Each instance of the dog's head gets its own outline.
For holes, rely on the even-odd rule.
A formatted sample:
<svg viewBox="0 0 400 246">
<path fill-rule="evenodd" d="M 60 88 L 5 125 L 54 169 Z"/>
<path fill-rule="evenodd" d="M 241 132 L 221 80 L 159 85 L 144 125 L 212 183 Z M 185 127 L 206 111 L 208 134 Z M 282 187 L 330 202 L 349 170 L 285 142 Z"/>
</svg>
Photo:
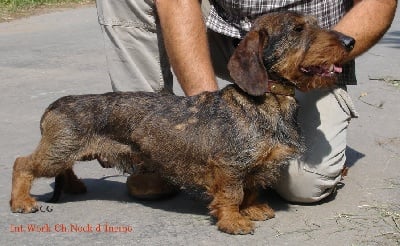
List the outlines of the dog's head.
<svg viewBox="0 0 400 246">
<path fill-rule="evenodd" d="M 342 72 L 342 65 L 355 43 L 354 39 L 335 31 L 323 29 L 318 26 L 317 21 L 314 17 L 291 12 L 265 14 L 255 21 L 252 28 L 240 43 L 234 52 L 228 64 L 228 69 L 233 80 L 238 86 L 250 95 L 259 96 L 269 91 L 268 80 L 273 80 L 279 83 L 288 83 L 303 91 L 307 91 L 316 88 L 322 88 L 331 86 L 336 82 L 337 74 Z"/>
</svg>

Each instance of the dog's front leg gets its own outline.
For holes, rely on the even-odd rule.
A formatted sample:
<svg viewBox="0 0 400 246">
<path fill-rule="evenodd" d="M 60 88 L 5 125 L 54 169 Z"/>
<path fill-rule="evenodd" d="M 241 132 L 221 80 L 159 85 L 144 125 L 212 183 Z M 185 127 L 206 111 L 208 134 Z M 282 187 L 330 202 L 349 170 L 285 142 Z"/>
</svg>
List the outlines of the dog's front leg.
<svg viewBox="0 0 400 246">
<path fill-rule="evenodd" d="M 209 207 L 211 211 L 211 215 L 217 219 L 217 223 L 218 229 L 224 232 L 232 234 L 246 234 L 253 233 L 254 229 L 254 225 L 248 217 L 242 215 L 239 211 L 239 206 L 242 201 L 243 197 L 243 190 L 239 188 L 240 189 L 232 189 L 227 187 L 221 186 L 221 190 L 215 194 L 213 194 L 214 198 Z"/>
<path fill-rule="evenodd" d="M 217 195 L 213 200 L 209 207 L 211 210 L 211 215 L 217 218 L 217 223 L 218 229 L 224 232 L 231 234 L 248 234 L 254 232 L 254 225 L 252 221 L 248 218 L 244 216 L 239 213 L 239 205 L 231 199 L 226 197 Z"/>
<path fill-rule="evenodd" d="M 213 177 L 208 189 L 209 194 L 214 198 L 209 206 L 210 214 L 217 219 L 217 223 L 218 229 L 224 232 L 232 234 L 248 234 L 254 232 L 254 225 L 248 217 L 244 216 L 240 213 L 239 208 L 243 201 L 244 195 L 242 180 L 235 174 L 233 166 L 218 165 L 213 168 Z"/>
<path fill-rule="evenodd" d="M 244 193 L 244 198 L 242 203 L 240 207 L 240 213 L 245 216 L 254 221 L 261 221 L 269 219 L 275 217 L 275 214 L 273 209 L 268 206 L 268 204 L 264 203 L 259 203 L 258 200 L 258 191 L 257 187 L 252 189 L 246 189 Z"/>
</svg>

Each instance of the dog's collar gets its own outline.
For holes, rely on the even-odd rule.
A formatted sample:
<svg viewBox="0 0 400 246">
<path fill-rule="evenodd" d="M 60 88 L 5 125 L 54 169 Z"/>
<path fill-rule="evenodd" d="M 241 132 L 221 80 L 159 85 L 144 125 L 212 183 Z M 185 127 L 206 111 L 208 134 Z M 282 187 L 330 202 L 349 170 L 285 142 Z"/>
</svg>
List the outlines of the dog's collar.
<svg viewBox="0 0 400 246">
<path fill-rule="evenodd" d="M 295 87 L 291 85 L 283 84 L 279 82 L 272 80 L 268 80 L 268 93 L 277 94 L 277 95 L 294 96 L 295 94 Z"/>
</svg>

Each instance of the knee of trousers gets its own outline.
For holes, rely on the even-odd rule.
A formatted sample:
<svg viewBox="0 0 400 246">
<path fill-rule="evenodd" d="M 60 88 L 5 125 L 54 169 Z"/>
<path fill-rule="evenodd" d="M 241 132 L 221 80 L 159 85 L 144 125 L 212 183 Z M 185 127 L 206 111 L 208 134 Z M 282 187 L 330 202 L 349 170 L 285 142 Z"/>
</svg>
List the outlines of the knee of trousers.
<svg viewBox="0 0 400 246">
<path fill-rule="evenodd" d="M 310 203 L 319 201 L 331 194 L 337 184 L 341 179 L 341 173 L 346 160 L 345 152 L 347 144 L 346 142 L 347 130 L 352 114 L 350 109 L 351 101 L 344 90 L 337 89 L 328 93 L 322 91 L 309 93 L 305 94 L 298 98 L 301 106 L 298 118 L 307 149 L 303 156 L 297 159 L 291 160 L 287 166 L 282 172 L 281 177 L 275 188 L 280 195 L 287 200 L 293 202 Z"/>
<path fill-rule="evenodd" d="M 320 201 L 330 195 L 334 190 L 336 186 L 341 180 L 341 171 L 345 161 L 341 161 L 336 165 L 338 166 L 336 175 L 330 176 L 320 173 L 318 171 L 307 168 L 306 164 L 300 160 L 292 160 L 289 164 L 282 172 L 280 180 L 274 188 L 281 197 L 290 202 L 303 203 L 312 203 Z"/>
</svg>

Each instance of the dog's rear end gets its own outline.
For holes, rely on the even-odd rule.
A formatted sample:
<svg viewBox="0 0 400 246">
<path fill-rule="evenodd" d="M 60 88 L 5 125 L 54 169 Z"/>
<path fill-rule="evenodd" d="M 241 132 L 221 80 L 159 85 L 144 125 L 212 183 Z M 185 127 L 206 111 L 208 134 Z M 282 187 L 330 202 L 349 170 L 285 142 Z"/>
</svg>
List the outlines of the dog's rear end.
<svg viewBox="0 0 400 246">
<path fill-rule="evenodd" d="M 239 45 L 229 63 L 232 78 L 237 85 L 231 85 L 217 92 L 208 92 L 189 98 L 153 93 L 110 93 L 102 95 L 88 95 L 64 97 L 49 106 L 42 119 L 42 139 L 34 153 L 26 157 L 17 158 L 14 165 L 13 182 L 10 205 L 13 212 L 35 212 L 37 208 L 36 202 L 29 194 L 32 182 L 35 178 L 57 176 L 71 192 L 85 192 L 85 187 L 71 171 L 75 161 L 95 159 L 126 171 L 135 163 L 138 167 L 152 163 L 152 169 L 176 184 L 188 186 L 203 186 L 213 198 L 209 207 L 212 215 L 216 217 L 218 228 L 226 233 L 239 234 L 251 233 L 254 229 L 253 220 L 264 220 L 275 216 L 269 205 L 257 203 L 257 191 L 259 187 L 269 186 L 278 179 L 280 170 L 289 158 L 294 158 L 301 153 L 302 143 L 296 122 L 296 102 L 293 95 L 294 87 L 305 91 L 316 88 L 332 86 L 343 62 L 354 44 L 349 37 L 331 31 L 320 29 L 313 18 L 294 13 L 274 13 L 262 17 L 256 21 L 253 28 Z"/>
</svg>

